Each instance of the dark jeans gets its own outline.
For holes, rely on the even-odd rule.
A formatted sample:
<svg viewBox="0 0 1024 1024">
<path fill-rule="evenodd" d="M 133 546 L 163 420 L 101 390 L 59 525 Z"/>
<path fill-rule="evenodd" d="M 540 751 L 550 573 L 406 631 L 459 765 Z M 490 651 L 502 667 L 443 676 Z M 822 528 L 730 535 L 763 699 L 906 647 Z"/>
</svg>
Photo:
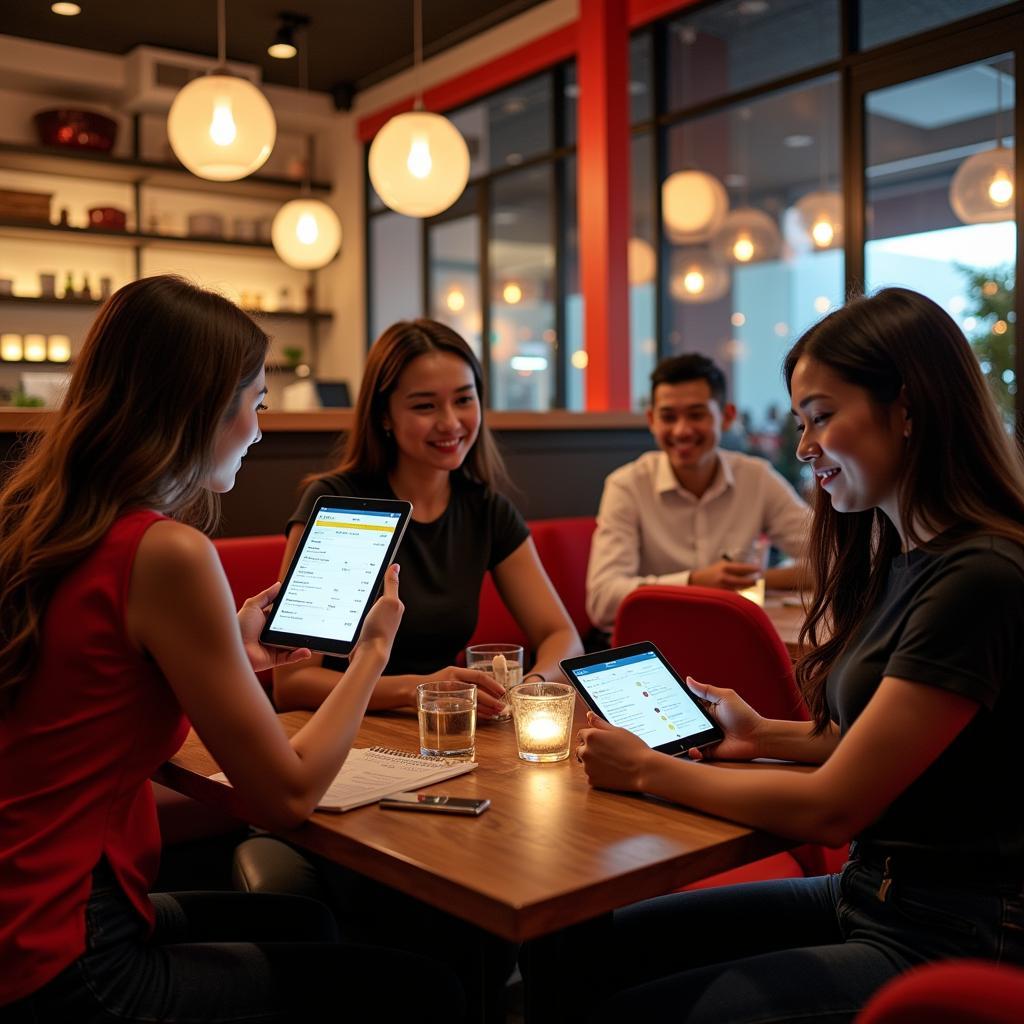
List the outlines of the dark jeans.
<svg viewBox="0 0 1024 1024">
<path fill-rule="evenodd" d="M 956 880 L 923 882 L 895 871 L 885 899 L 879 899 L 883 866 L 854 859 L 837 875 L 756 883 L 670 895 L 638 904 L 573 929 L 528 950 L 524 969 L 529 987 L 541 986 L 529 997 L 543 1019 L 609 1021 L 670 1019 L 695 1024 L 775 1024 L 779 1022 L 813 1022 L 821 1024 L 850 1021 L 878 987 L 903 971 L 925 962 L 954 957 L 974 957 L 1024 964 L 1024 904 L 1019 883 L 982 890 L 959 886 Z M 544 963 L 555 959 L 560 977 L 588 977 L 588 985 L 576 988 L 572 1002 L 559 1004 L 555 985 L 544 984 Z"/>
<path fill-rule="evenodd" d="M 155 894 L 151 897 L 156 911 L 156 928 L 152 937 L 104 863 L 94 871 L 92 892 L 86 909 L 87 949 L 82 956 L 32 996 L 0 1010 L 0 1023 L 77 1024 L 230 1022 L 234 1024 L 335 1021 L 462 1020 L 464 1015 L 463 994 L 452 972 L 440 963 L 392 949 L 336 943 L 335 923 L 327 907 L 304 897 L 234 893 Z"/>
</svg>

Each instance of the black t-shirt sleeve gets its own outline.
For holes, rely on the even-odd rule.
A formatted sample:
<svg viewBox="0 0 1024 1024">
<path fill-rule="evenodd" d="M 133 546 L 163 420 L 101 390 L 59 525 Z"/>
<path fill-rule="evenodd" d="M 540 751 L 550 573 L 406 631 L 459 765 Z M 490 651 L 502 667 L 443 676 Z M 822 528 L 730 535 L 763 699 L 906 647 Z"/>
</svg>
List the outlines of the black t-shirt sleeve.
<svg viewBox="0 0 1024 1024">
<path fill-rule="evenodd" d="M 929 684 L 977 700 L 991 711 L 1006 681 L 1011 678 L 1020 657 L 1020 631 L 1024 616 L 1024 576 L 1018 566 L 996 550 L 967 549 L 952 551 L 912 605 L 899 642 L 887 663 L 883 675 Z"/>
<path fill-rule="evenodd" d="M 327 495 L 351 496 L 354 492 L 341 476 L 331 476 L 326 478 L 311 482 L 306 488 L 295 510 L 288 519 L 285 528 L 286 535 L 295 523 L 305 524 L 312 512 L 315 503 L 318 498 Z"/>
<path fill-rule="evenodd" d="M 505 496 L 498 493 L 490 493 L 488 500 L 491 523 L 492 542 L 490 559 L 487 568 L 491 570 L 517 549 L 530 535 L 529 530 L 520 512 Z"/>
</svg>

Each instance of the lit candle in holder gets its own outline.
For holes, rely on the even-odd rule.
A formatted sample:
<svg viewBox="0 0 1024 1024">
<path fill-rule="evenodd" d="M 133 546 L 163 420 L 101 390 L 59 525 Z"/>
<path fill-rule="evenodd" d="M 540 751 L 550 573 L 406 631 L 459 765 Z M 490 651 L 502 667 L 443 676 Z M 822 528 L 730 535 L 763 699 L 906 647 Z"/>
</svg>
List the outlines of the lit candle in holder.
<svg viewBox="0 0 1024 1024">
<path fill-rule="evenodd" d="M 21 334 L 5 333 L 0 338 L 0 357 L 5 361 L 21 361 L 23 357 L 23 343 Z"/>
<path fill-rule="evenodd" d="M 71 348 L 69 336 L 55 334 L 49 336 L 47 340 L 47 357 L 50 362 L 67 362 L 70 360 Z"/>
<path fill-rule="evenodd" d="M 38 362 L 42 362 L 46 360 L 46 339 L 44 335 L 40 334 L 26 334 L 24 338 L 24 359 L 27 361 Z"/>
<path fill-rule="evenodd" d="M 572 686 L 562 683 L 541 681 L 521 684 L 510 689 L 509 694 L 515 725 L 519 758 L 533 762 L 550 762 L 563 760 L 569 756 L 572 723 L 575 704 L 575 692 Z"/>
</svg>

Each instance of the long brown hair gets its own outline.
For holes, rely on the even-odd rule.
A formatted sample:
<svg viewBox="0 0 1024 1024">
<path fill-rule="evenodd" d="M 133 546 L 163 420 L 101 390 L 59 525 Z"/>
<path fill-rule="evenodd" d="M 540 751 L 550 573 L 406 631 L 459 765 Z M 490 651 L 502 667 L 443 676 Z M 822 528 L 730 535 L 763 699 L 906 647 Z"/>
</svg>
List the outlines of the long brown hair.
<svg viewBox="0 0 1024 1024">
<path fill-rule="evenodd" d="M 508 479 L 504 464 L 484 418 L 484 388 L 482 368 L 472 350 L 462 337 L 446 325 L 430 319 L 423 318 L 411 321 L 399 321 L 387 328 L 371 347 L 364 371 L 354 412 L 352 428 L 345 440 L 339 463 L 331 470 L 305 478 L 303 485 L 336 474 L 352 473 L 385 478 L 397 463 L 397 446 L 384 427 L 390 398 L 404 371 L 413 360 L 424 354 L 442 352 L 453 354 L 467 363 L 471 369 L 481 409 L 481 422 L 477 438 L 457 472 L 465 478 L 493 489 L 507 487 Z"/>
<path fill-rule="evenodd" d="M 858 297 L 808 330 L 789 351 L 783 367 L 788 388 L 798 360 L 805 356 L 827 366 L 842 379 L 865 390 L 881 412 L 902 396 L 907 403 L 912 429 L 907 439 L 898 495 L 899 512 L 908 544 L 939 552 L 969 535 L 998 535 L 1024 545 L 1024 465 L 1004 427 L 976 358 L 962 332 L 943 309 L 923 295 L 903 288 L 887 288 L 869 297 Z M 824 683 L 832 667 L 867 616 L 882 598 L 891 562 L 901 551 L 901 539 L 895 526 L 879 508 L 852 513 L 836 513 L 826 492 L 817 488 L 808 555 L 814 583 L 813 599 L 799 637 L 805 651 L 795 670 L 819 732 L 829 725 Z M 923 542 L 919 530 L 938 533 L 931 541 Z"/>
<path fill-rule="evenodd" d="M 169 275 L 138 280 L 118 290 L 101 309 L 84 343 L 62 405 L 0 491 L 0 711 L 10 707 L 35 667 L 44 612 L 59 581 L 89 554 L 125 510 L 146 507 L 209 527 L 216 518 L 218 499 L 205 488 L 218 426 L 237 411 L 241 391 L 255 380 L 265 360 L 268 338 L 252 320 L 228 300 Z"/>
</svg>

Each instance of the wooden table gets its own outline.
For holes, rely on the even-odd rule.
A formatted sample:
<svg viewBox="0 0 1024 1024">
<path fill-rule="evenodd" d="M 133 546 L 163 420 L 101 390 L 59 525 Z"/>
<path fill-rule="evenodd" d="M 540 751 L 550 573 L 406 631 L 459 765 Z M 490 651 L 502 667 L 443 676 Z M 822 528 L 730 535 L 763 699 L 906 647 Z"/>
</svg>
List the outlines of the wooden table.
<svg viewBox="0 0 1024 1024">
<path fill-rule="evenodd" d="M 302 827 L 284 835 L 288 840 L 452 913 L 506 939 L 516 941 L 533 938 L 787 848 L 789 841 L 648 798 L 592 790 L 574 758 L 545 766 L 518 760 L 512 723 L 482 723 L 477 733 L 477 770 L 425 790 L 492 799 L 492 808 L 478 819 L 384 811 L 373 805 L 340 814 L 317 813 Z M 246 817 L 234 791 L 207 778 L 218 768 L 194 733 L 157 780 L 188 795 Z M 382 745 L 416 752 L 418 743 L 415 715 L 396 712 L 366 716 L 356 746 Z M 290 734 L 306 719 L 306 712 L 280 716 Z M 578 701 L 576 729 L 582 724 L 582 707 Z M 696 771 L 719 770 L 711 766 L 694 765 Z M 759 770 L 759 765 L 744 765 L 734 770 Z"/>
<path fill-rule="evenodd" d="M 769 591 L 766 596 L 764 610 L 779 634 L 791 657 L 795 660 L 799 653 L 798 634 L 805 617 L 804 607 L 782 602 L 800 596 L 789 592 Z"/>
</svg>

